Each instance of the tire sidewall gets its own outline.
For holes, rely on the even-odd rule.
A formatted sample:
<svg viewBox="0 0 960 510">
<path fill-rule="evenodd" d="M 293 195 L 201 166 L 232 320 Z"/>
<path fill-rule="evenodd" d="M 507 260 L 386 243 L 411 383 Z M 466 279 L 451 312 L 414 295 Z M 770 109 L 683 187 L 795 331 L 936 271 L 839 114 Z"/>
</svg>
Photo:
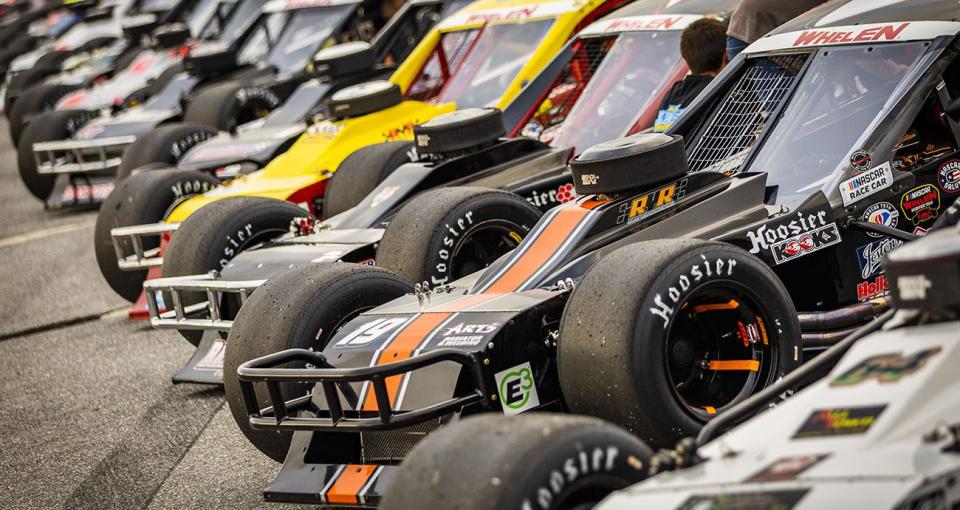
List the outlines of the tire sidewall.
<svg viewBox="0 0 960 510">
<path fill-rule="evenodd" d="M 562 431 L 549 444 L 518 461 L 517 470 L 520 476 L 513 480 L 503 480 L 508 485 L 497 504 L 497 508 L 517 508 L 536 510 L 550 510 L 558 508 L 557 504 L 575 492 L 584 488 L 601 486 L 611 491 L 624 488 L 643 479 L 643 474 L 649 460 L 645 453 L 638 452 L 621 437 L 609 433 L 603 428 L 582 430 Z"/>
<path fill-rule="evenodd" d="M 534 215 L 526 208 L 508 201 L 487 201 L 475 199 L 466 202 L 450 211 L 436 228 L 434 235 L 428 244 L 424 266 L 424 279 L 434 285 L 440 285 L 448 283 L 453 280 L 451 273 L 457 262 L 455 251 L 461 238 L 475 229 L 491 222 L 508 222 L 512 230 L 507 234 L 518 244 L 529 232 L 539 219 L 539 215 Z M 494 262 L 490 260 L 487 264 Z"/>
</svg>

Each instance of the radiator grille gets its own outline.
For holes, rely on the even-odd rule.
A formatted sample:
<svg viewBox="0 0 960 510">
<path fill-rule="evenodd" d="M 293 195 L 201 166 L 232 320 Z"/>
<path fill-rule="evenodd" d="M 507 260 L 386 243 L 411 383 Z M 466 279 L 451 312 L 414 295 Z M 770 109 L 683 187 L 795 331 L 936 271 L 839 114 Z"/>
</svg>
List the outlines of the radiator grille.
<svg viewBox="0 0 960 510">
<path fill-rule="evenodd" d="M 396 464 L 403 460 L 413 447 L 428 434 L 440 427 L 439 419 L 428 421 L 393 430 L 366 432 L 361 433 L 362 453 L 362 463 L 369 464 Z"/>
</svg>

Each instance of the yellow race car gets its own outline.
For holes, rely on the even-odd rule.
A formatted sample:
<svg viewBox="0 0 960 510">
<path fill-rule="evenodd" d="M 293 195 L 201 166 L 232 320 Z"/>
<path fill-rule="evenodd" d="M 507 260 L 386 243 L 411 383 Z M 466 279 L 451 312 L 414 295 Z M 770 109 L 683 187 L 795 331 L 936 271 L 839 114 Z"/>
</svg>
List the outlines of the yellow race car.
<svg viewBox="0 0 960 510">
<path fill-rule="evenodd" d="M 330 98 L 327 117 L 314 123 L 293 145 L 263 168 L 216 187 L 213 176 L 185 170 L 141 172 L 119 183 L 104 208 L 141 207 L 136 201 L 148 201 L 162 223 L 113 228 L 112 235 L 122 274 L 139 285 L 147 275 L 147 269 L 164 265 L 164 274 L 193 274 L 223 267 L 237 252 L 286 231 L 292 218 L 305 215 L 305 209 L 320 218 L 353 206 L 379 182 L 354 182 L 344 176 L 338 187 L 336 202 L 323 203 L 329 182 L 337 170 L 354 165 L 377 165 L 384 169 L 384 176 L 414 156 L 411 150 L 412 126 L 459 108 L 490 106 L 504 108 L 546 66 L 578 30 L 627 0 L 480 0 L 470 4 L 440 22 L 409 55 L 387 81 L 368 82 L 340 90 Z M 205 255 L 194 259 L 196 267 L 170 269 L 172 261 L 163 262 L 160 245 L 177 231 L 178 225 L 206 205 L 232 198 L 228 211 L 215 215 L 212 232 L 190 232 L 189 237 Z M 128 289 L 130 282 L 118 282 Z M 109 281 L 116 291 L 117 282 Z"/>
</svg>

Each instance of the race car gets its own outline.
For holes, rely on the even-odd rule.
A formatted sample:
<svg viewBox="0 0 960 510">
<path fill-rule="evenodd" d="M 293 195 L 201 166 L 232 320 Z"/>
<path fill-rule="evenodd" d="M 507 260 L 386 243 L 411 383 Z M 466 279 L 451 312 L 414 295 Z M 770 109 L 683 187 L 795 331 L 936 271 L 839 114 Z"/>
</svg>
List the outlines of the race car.
<svg viewBox="0 0 960 510">
<path fill-rule="evenodd" d="M 108 156 L 109 144 L 86 142 L 95 146 L 88 152 L 78 149 L 69 141 L 58 144 L 50 141 L 70 137 L 77 137 L 90 136 L 99 132 L 96 127 L 87 125 L 98 118 L 121 112 L 138 104 L 147 97 L 151 97 L 149 105 L 142 105 L 137 111 L 148 110 L 143 116 L 156 109 L 179 107 L 180 91 L 197 80 L 181 72 L 180 62 L 193 50 L 189 26 L 179 22 L 158 26 L 155 16 L 145 15 L 125 21 L 124 35 L 136 42 L 150 35 L 152 48 L 138 53 L 128 66 L 107 81 L 86 89 L 72 90 L 57 101 L 56 110 L 22 118 L 27 122 L 17 148 L 17 163 L 21 179 L 29 191 L 49 208 L 96 203 L 96 197 L 109 191 L 93 185 L 84 174 L 71 178 L 69 172 L 58 179 L 58 170 L 91 170 L 104 165 L 98 160 Z M 222 44 L 235 45 L 252 38 L 252 22 L 257 16 L 264 0 L 243 0 L 236 9 L 221 0 L 186 0 L 177 7 L 184 19 L 203 19 L 202 27 L 216 27 L 210 40 L 204 42 L 196 52 L 201 54 L 211 48 L 223 50 Z M 35 152 L 34 144 L 52 149 L 51 159 L 41 160 Z M 28 104 L 27 92 L 14 105 L 15 112 Z M 115 143 L 122 141 L 122 137 L 111 139 Z"/>
<path fill-rule="evenodd" d="M 821 351 L 889 306 L 881 256 L 932 227 L 944 206 L 960 195 L 953 170 L 960 164 L 957 95 L 960 66 L 952 2 L 926 3 L 924 9 L 854 0 L 827 4 L 788 23 L 744 50 L 664 134 L 644 133 L 594 146 L 570 161 L 579 199 L 550 210 L 516 248 L 482 271 L 431 290 L 381 268 L 352 264 L 310 264 L 275 276 L 247 297 L 230 330 L 224 364 L 224 382 L 230 407 L 242 431 L 263 453 L 285 463 L 266 493 L 271 499 L 374 503 L 396 474 L 395 466 L 421 438 L 454 419 L 484 412 L 568 411 L 604 418 L 659 449 L 697 432 L 707 421 L 768 387 L 802 363 L 805 353 Z M 385 242 L 399 217 L 431 206 L 429 191 L 397 213 L 377 249 L 409 250 L 419 236 L 408 232 L 403 245 Z M 447 224 L 424 227 L 445 232 Z"/>
<path fill-rule="evenodd" d="M 239 177 L 209 191 L 174 204 L 161 200 L 166 186 L 156 187 L 145 173 L 127 178 L 111 202 L 127 208 L 141 200 L 157 201 L 164 223 L 130 226 L 122 234 L 144 250 L 126 250 L 141 271 L 121 274 L 114 270 L 110 282 L 113 289 L 139 288 L 145 275 L 141 268 L 162 263 L 158 248 L 160 235 L 175 235 L 178 224 L 205 205 L 230 197 L 259 197 L 272 199 L 269 205 L 233 212 L 251 226 L 235 238 L 224 236 L 203 248 L 213 254 L 224 250 L 223 243 L 249 246 L 288 230 L 291 215 L 303 216 L 301 207 L 318 217 L 323 207 L 323 196 L 329 179 L 348 155 L 369 144 L 412 138 L 412 127 L 454 109 L 481 106 L 505 107 L 552 60 L 575 32 L 621 4 L 620 0 L 566 1 L 518 0 L 508 3 L 484 0 L 470 4 L 442 21 L 398 68 L 389 81 L 370 82 L 343 89 L 332 96 L 328 104 L 329 117 L 314 123 L 292 146 L 263 169 Z M 388 157 L 406 157 L 406 149 Z"/>
<path fill-rule="evenodd" d="M 416 221 L 423 226 L 458 221 L 469 202 L 471 213 L 467 226 L 444 257 L 438 250 L 422 254 L 388 253 L 389 261 L 408 260 L 419 269 L 400 273 L 411 281 L 427 281 L 436 286 L 477 271 L 517 245 L 544 211 L 576 198 L 567 165 L 568 159 L 598 139 L 609 139 L 650 128 L 663 95 L 688 72 L 679 54 L 679 31 L 704 15 L 726 16 L 733 8 L 733 2 L 675 2 L 665 9 L 654 3 L 631 4 L 586 27 L 504 111 L 471 108 L 442 115 L 413 128 L 418 161 L 395 158 L 383 162 L 379 154 L 410 150 L 411 143 L 376 145 L 359 150 L 341 164 L 325 191 L 325 222 L 302 218 L 294 232 L 237 254 L 223 267 L 199 256 L 205 236 L 193 234 L 170 244 L 165 254 L 164 277 L 144 283 L 153 327 L 212 331 L 176 379 L 222 382 L 223 332 L 229 330 L 240 292 L 248 294 L 274 274 L 302 264 L 342 261 L 374 263 L 380 238 L 394 213 L 421 191 L 446 185 L 479 186 L 489 189 L 444 195 L 441 203 L 458 205 L 458 210 L 448 218 Z M 216 211 L 243 205 L 244 197 L 224 200 L 187 219 L 178 231 L 212 233 L 231 230 L 235 215 Z M 503 139 L 504 131 L 549 139 L 550 144 L 522 138 Z M 178 303 L 183 310 L 172 308 L 161 314 L 162 303 Z M 492 213 L 501 221 L 485 224 L 484 217 Z M 205 300 L 211 294 L 218 303 L 212 307 Z M 373 188 L 364 198 L 357 193 Z M 489 188 L 510 191 L 513 196 Z M 421 267 L 436 269 L 426 274 Z M 345 209 L 342 203 L 358 205 Z M 157 295 L 169 296 L 160 302 Z"/>
<path fill-rule="evenodd" d="M 46 53 L 53 48 L 52 41 L 78 41 L 86 39 L 82 34 L 87 31 L 81 28 L 88 12 L 97 8 L 97 2 L 90 0 L 67 0 L 62 3 L 62 8 L 50 12 L 42 19 L 36 20 L 29 25 L 24 33 L 19 34 L 8 41 L 4 41 L 5 44 L 0 52 L 0 78 L 4 77 L 9 65 L 12 61 L 25 53 L 37 52 Z"/>
<path fill-rule="evenodd" d="M 346 39 L 366 40 L 375 33 L 368 13 L 380 13 L 381 0 L 296 1 L 276 0 L 264 6 L 264 14 L 252 28 L 246 30 L 239 46 L 193 53 L 184 61 L 189 74 L 175 79 L 147 103 L 114 116 L 103 115 L 86 123 L 68 140 L 38 142 L 43 137 L 35 137 L 33 145 L 20 144 L 21 173 L 27 173 L 30 167 L 51 177 L 57 176 L 64 189 L 69 186 L 73 200 L 65 200 L 56 192 L 47 202 L 47 206 L 88 205 L 102 201 L 112 188 L 115 174 L 125 152 L 139 136 L 150 132 L 159 124 L 182 120 L 193 126 L 188 134 L 182 126 L 177 131 L 183 139 L 176 144 L 180 152 L 222 130 L 235 130 L 236 126 L 264 117 L 291 95 L 296 88 L 311 77 L 307 67 L 315 53 L 324 45 Z M 100 192 L 86 194 L 87 200 L 78 200 L 77 180 L 85 181 L 83 188 Z M 146 161 L 134 157 L 137 162 L 126 166 L 131 169 Z M 162 134 L 168 138 L 172 127 Z"/>
<path fill-rule="evenodd" d="M 129 0 L 117 1 L 109 0 L 93 5 L 85 6 L 78 12 L 83 14 L 74 25 L 56 36 L 49 34 L 32 50 L 25 52 L 10 52 L 0 66 L 4 79 L 4 112 L 10 119 L 12 108 L 24 87 L 33 86 L 52 74 L 60 72 L 67 60 L 73 59 L 69 66 L 76 65 L 77 60 L 100 52 L 122 40 L 122 19 L 143 13 L 140 9 L 144 2 Z"/>
<path fill-rule="evenodd" d="M 960 500 L 952 482 L 960 472 L 958 424 L 960 409 L 954 368 L 960 355 L 957 334 L 960 329 L 960 230 L 953 225 L 887 254 L 882 265 L 890 281 L 893 309 L 810 362 L 801 373 L 797 371 L 735 410 L 723 414 L 699 435 L 657 455 L 633 436 L 599 420 L 537 413 L 515 417 L 488 416 L 468 419 L 429 438 L 411 452 L 381 506 L 385 510 L 411 508 L 411 502 L 430 501 L 441 508 L 574 508 L 578 503 L 602 510 L 647 508 L 666 509 L 796 509 L 849 508 L 894 509 L 953 508 Z M 800 385 L 810 385 L 782 403 L 777 395 Z M 718 438 L 718 433 L 747 416 L 748 421 Z M 510 481 L 500 485 L 485 482 L 497 479 Z"/>
<path fill-rule="evenodd" d="M 222 24 L 230 19 L 235 3 L 210 0 L 189 0 L 172 2 L 168 0 L 140 0 L 116 13 L 123 19 L 113 20 L 113 10 L 107 7 L 90 11 L 91 21 L 66 34 L 57 44 L 62 50 L 44 52 L 40 50 L 21 56 L 13 62 L 7 76 L 4 102 L 12 140 L 16 146 L 30 120 L 38 115 L 60 107 L 98 109 L 124 107 L 141 102 L 161 88 L 180 69 L 166 70 L 182 58 L 184 51 L 169 52 L 155 40 L 145 37 L 155 30 L 164 31 L 181 22 L 199 39 L 214 39 L 224 30 Z M 248 23 L 255 10 L 234 18 L 233 27 L 240 27 Z M 113 30 L 120 32 L 120 37 L 111 37 Z M 110 80 L 122 71 L 123 78 Z M 164 41 L 175 43 L 168 35 Z M 88 36 L 93 38 L 81 44 Z"/>
</svg>

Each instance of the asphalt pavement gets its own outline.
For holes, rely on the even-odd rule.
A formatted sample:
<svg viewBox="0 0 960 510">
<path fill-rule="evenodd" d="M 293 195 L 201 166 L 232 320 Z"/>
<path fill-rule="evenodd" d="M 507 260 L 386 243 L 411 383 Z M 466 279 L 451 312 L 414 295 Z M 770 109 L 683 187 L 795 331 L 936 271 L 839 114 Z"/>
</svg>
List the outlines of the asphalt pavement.
<svg viewBox="0 0 960 510">
<path fill-rule="evenodd" d="M 262 502 L 261 492 L 280 467 L 246 442 L 233 420 L 220 387 L 171 383 L 170 378 L 189 357 L 193 348 L 174 332 L 151 330 L 147 324 L 126 319 L 126 302 L 111 291 L 98 272 L 93 251 L 94 211 L 47 211 L 23 186 L 17 173 L 16 150 L 10 142 L 5 120 L 0 120 L 0 508 L 151 508 L 269 508 L 286 510 L 297 506 Z"/>
</svg>

